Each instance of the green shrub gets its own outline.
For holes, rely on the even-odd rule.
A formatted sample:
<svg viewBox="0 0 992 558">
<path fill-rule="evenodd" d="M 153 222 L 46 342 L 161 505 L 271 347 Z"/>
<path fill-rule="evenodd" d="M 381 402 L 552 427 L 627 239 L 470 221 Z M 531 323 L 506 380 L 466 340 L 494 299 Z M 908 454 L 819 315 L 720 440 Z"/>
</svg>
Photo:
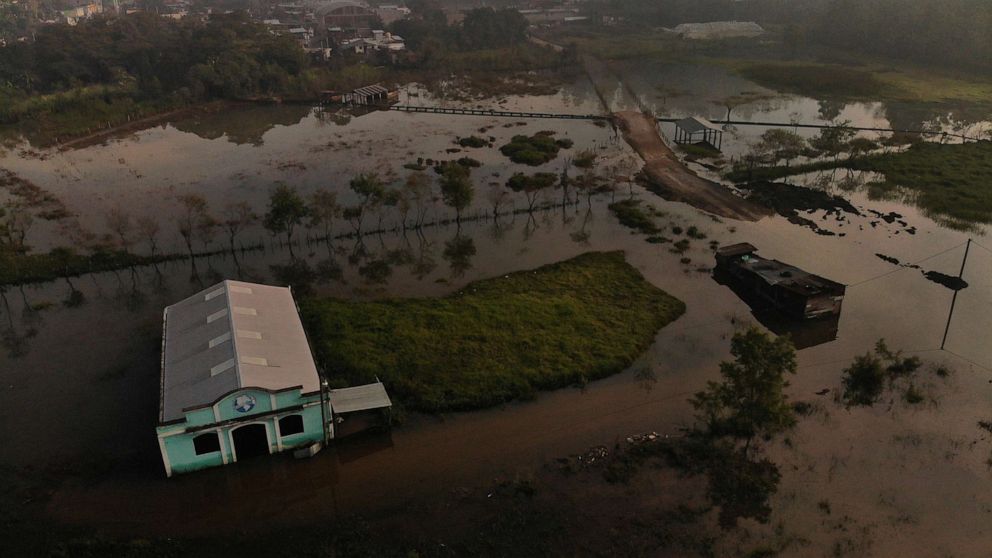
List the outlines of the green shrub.
<svg viewBox="0 0 992 558">
<path fill-rule="evenodd" d="M 483 138 L 478 137 L 473 135 L 466 138 L 459 138 L 458 143 L 461 147 L 468 148 L 480 148 L 484 147 L 488 145 L 488 141 Z"/>
<path fill-rule="evenodd" d="M 844 370 L 843 384 L 844 388 L 843 399 L 850 405 L 864 405 L 869 406 L 875 403 L 881 395 L 885 386 L 886 376 L 881 360 L 870 352 L 856 358 L 853 364 Z"/>
</svg>

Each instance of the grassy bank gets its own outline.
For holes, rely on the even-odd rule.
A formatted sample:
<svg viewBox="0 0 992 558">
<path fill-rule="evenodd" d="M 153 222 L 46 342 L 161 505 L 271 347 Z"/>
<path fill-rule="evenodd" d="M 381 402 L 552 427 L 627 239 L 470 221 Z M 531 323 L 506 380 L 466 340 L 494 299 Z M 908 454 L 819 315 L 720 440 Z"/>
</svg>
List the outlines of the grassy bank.
<svg viewBox="0 0 992 558">
<path fill-rule="evenodd" d="M 23 136 L 35 145 L 46 146 L 68 139 L 83 136 L 184 107 L 188 104 L 177 97 L 166 97 L 155 99 L 139 99 L 128 91 L 117 87 L 85 87 L 66 92 L 44 95 L 3 98 L 5 106 L 0 117 L 4 124 L 0 125 L 0 135 L 10 137 Z"/>
<path fill-rule="evenodd" d="M 839 168 L 882 173 L 885 177 L 884 182 L 871 184 L 874 188 L 884 191 L 902 187 L 914 192 L 914 202 L 929 213 L 969 223 L 992 223 L 992 190 L 988 184 L 988 177 L 992 175 L 992 141 L 982 141 L 962 144 L 917 143 L 904 152 L 879 154 L 853 159 L 830 160 L 788 167 L 780 166 L 734 171 L 726 177 L 736 182 L 770 180 L 777 180 L 788 176 Z"/>
<path fill-rule="evenodd" d="M 992 108 L 992 79 L 975 73 L 935 66 L 925 66 L 822 47 L 809 46 L 796 54 L 784 45 L 779 31 L 773 29 L 768 35 L 757 38 L 737 38 L 702 41 L 683 40 L 661 32 L 634 27 L 622 30 L 588 27 L 563 29 L 548 33 L 547 39 L 560 44 L 575 44 L 580 52 L 608 60 L 638 60 L 660 62 L 681 62 L 722 66 L 765 87 L 786 93 L 803 95 L 818 99 L 827 98 L 852 101 L 879 101 L 921 103 L 966 103 Z"/>
<path fill-rule="evenodd" d="M 347 383 L 369 382 L 377 376 L 389 385 L 391 391 L 413 408 L 433 412 L 486 407 L 533 394 L 537 389 L 549 389 L 600 378 L 622 371 L 650 345 L 657 330 L 684 313 L 684 304 L 648 283 L 619 253 L 589 253 L 567 261 L 502 277 L 475 282 L 447 297 L 435 299 L 408 299 L 362 302 L 328 299 L 308 301 L 302 308 L 318 353 L 331 377 Z"/>
<path fill-rule="evenodd" d="M 992 94 L 992 80 L 985 80 L 948 74 L 938 68 L 923 68 L 902 65 L 898 68 L 880 63 L 857 66 L 806 61 L 778 61 L 774 62 L 725 59 L 720 62 L 745 77 L 761 85 L 778 91 L 818 98 L 831 98 L 856 101 L 943 102 L 962 102 L 988 104 Z"/>
</svg>

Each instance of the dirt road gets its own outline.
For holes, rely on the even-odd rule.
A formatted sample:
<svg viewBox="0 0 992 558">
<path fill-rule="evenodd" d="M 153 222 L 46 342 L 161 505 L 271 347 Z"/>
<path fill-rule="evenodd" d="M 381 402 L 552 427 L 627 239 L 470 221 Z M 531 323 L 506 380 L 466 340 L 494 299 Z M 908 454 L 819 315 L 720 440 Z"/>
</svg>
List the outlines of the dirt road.
<svg viewBox="0 0 992 558">
<path fill-rule="evenodd" d="M 637 152 L 645 162 L 643 171 L 649 181 L 649 189 L 668 200 L 684 202 L 718 216 L 739 220 L 756 221 L 772 213 L 769 209 L 746 200 L 734 194 L 724 186 L 698 176 L 683 165 L 661 138 L 654 119 L 640 112 L 625 111 L 612 114 L 626 140 Z"/>
</svg>

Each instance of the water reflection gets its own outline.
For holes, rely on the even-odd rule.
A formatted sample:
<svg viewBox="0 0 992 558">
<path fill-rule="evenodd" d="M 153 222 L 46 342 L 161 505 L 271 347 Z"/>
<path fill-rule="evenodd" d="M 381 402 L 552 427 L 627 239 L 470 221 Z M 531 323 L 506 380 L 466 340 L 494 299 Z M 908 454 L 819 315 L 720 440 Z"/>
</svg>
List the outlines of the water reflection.
<svg viewBox="0 0 992 558">
<path fill-rule="evenodd" d="M 224 110 L 198 115 L 172 123 L 172 126 L 181 131 L 194 134 L 201 138 L 211 140 L 226 138 L 229 142 L 240 145 L 262 146 L 265 134 L 277 126 L 292 126 L 298 124 L 313 111 L 309 105 L 288 104 L 275 106 L 251 107 L 235 110 Z"/>
<path fill-rule="evenodd" d="M 836 339 L 838 334 L 840 314 L 823 317 L 811 320 L 798 320 L 788 316 L 783 313 L 766 299 L 759 296 L 740 281 L 716 267 L 712 273 L 712 278 L 719 284 L 727 287 L 737 295 L 751 310 L 752 314 L 759 323 L 777 335 L 789 335 L 797 349 L 803 349 L 827 343 Z"/>
<path fill-rule="evenodd" d="M 445 242 L 445 248 L 443 252 L 443 257 L 449 264 L 452 278 L 459 278 L 464 276 L 466 272 L 472 268 L 472 259 L 476 254 L 476 247 L 474 241 L 471 237 L 460 236 L 460 231 L 453 238 Z"/>
</svg>

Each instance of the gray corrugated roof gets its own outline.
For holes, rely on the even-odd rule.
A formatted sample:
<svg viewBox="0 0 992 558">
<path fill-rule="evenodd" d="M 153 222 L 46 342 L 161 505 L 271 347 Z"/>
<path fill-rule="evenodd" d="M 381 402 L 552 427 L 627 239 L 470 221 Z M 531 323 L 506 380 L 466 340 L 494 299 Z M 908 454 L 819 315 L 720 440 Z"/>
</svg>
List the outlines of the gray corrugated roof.
<svg viewBox="0 0 992 558">
<path fill-rule="evenodd" d="M 290 289 L 229 280 L 215 285 L 165 309 L 165 324 L 162 365 L 161 422 L 182 419 L 185 409 L 211 404 L 226 393 L 245 387 L 257 387 L 273 391 L 298 386 L 305 392 L 319 391 L 319 379 L 312 355 Z M 232 360 L 234 365 L 222 370 L 224 363 Z"/>
<path fill-rule="evenodd" d="M 371 384 L 347 388 L 329 390 L 329 399 L 333 413 L 343 413 L 390 407 L 391 401 L 382 383 L 378 382 Z"/>
<path fill-rule="evenodd" d="M 677 126 L 690 133 L 695 133 L 707 130 L 722 132 L 722 129 L 706 119 L 701 117 L 694 117 L 696 116 L 683 119 L 676 122 Z"/>
<path fill-rule="evenodd" d="M 388 89 L 382 86 L 378 85 L 371 85 L 356 89 L 353 93 L 360 95 L 373 95 L 377 94 L 388 93 Z"/>
</svg>

